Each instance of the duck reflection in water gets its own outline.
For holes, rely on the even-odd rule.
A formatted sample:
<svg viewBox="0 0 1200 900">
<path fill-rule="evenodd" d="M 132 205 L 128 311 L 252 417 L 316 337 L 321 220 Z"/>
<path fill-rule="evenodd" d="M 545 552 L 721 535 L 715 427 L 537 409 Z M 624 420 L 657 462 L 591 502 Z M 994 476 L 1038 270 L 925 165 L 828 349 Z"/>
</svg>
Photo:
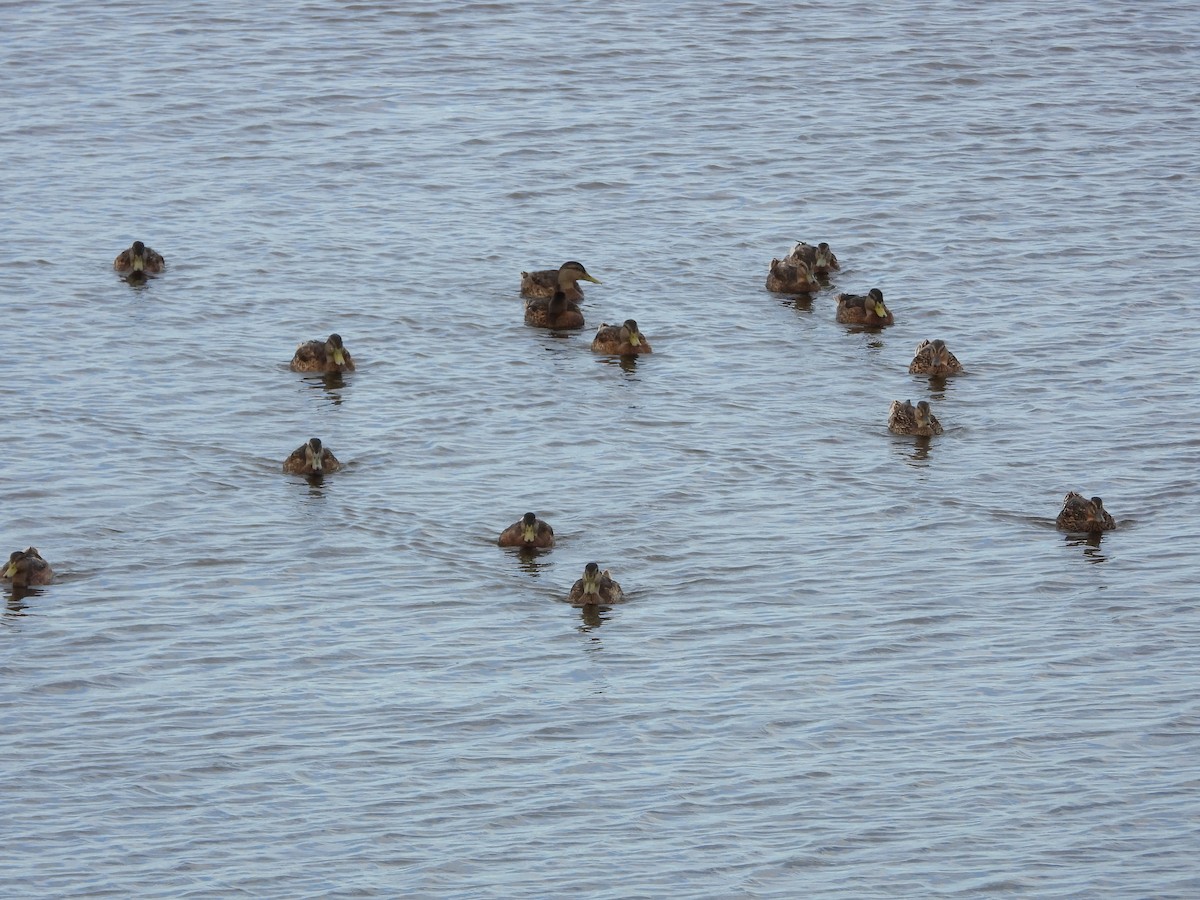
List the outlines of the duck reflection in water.
<svg viewBox="0 0 1200 900">
<path fill-rule="evenodd" d="M 336 406 L 342 404 L 343 400 L 341 392 L 346 386 L 346 380 L 341 372 L 330 372 L 326 373 L 311 373 L 301 380 L 310 389 L 322 391 L 327 395 L 330 402 Z"/>
<path fill-rule="evenodd" d="M 910 465 L 919 464 L 923 465 L 928 462 L 932 446 L 932 442 L 930 436 L 915 436 L 912 451 L 908 454 L 908 460 Z"/>
<path fill-rule="evenodd" d="M 35 587 L 10 587 L 6 600 L 5 615 L 12 616 L 25 616 L 28 606 L 22 601 L 30 597 L 36 597 L 44 593 L 44 589 Z"/>
<path fill-rule="evenodd" d="M 518 548 L 506 548 L 506 551 L 515 557 L 521 570 L 534 577 L 540 577 L 542 570 L 547 568 L 552 564 L 547 561 L 542 561 L 541 558 L 549 553 L 548 549 L 529 547 L 520 547 Z"/>
<path fill-rule="evenodd" d="M 1103 532 L 1094 532 L 1085 534 L 1064 535 L 1064 539 L 1068 547 L 1081 547 L 1084 559 L 1093 564 L 1105 562 L 1108 557 L 1101 551 L 1101 543 L 1103 539 Z"/>
<path fill-rule="evenodd" d="M 611 607 L 596 605 L 586 605 L 579 608 L 582 624 L 578 627 L 581 632 L 587 632 L 598 628 L 610 618 Z M 600 644 L 586 648 L 590 650 L 602 649 Z"/>
</svg>

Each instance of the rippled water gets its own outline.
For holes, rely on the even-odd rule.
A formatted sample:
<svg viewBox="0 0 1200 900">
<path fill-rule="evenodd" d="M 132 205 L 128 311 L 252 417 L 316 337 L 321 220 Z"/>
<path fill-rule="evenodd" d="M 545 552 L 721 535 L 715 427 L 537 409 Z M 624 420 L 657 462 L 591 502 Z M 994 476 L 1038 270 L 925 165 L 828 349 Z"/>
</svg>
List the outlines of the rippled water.
<svg viewBox="0 0 1200 900">
<path fill-rule="evenodd" d="M 1196 154 L 1199 21 L 1188 4 L 755 4 L 436 4 L 88 5 L 62 1 L 4 7 L 0 289 L 5 302 L 3 552 L 34 543 L 59 572 L 56 584 L 8 600 L 0 631 L 0 805 L 11 896 L 1197 896 L 1200 846 L 1197 531 Z M 517 273 L 576 258 L 605 283 L 587 288 L 585 334 L 549 334 L 522 325 Z M 807 302 L 764 292 L 767 263 L 798 239 L 829 241 L 844 264 L 830 288 Z M 1052 522 L 1067 489 L 1102 495 L 1121 527 L 1090 544 L 1056 532 Z M 296 343 L 342 333 L 360 369 L 336 384 L 286 370 Z M 596 616 L 562 602 L 587 560 L 612 568 L 630 601 Z M 657 352 L 621 365 L 588 352 L 592 325 L 637 317 Z M 834 292 L 883 289 L 898 323 L 879 334 L 835 324 Z M 553 523 L 559 547 L 530 561 L 494 547 L 495 534 L 529 508 Z M 930 399 L 947 432 L 927 443 L 887 434 L 886 409 L 894 398 Z M 282 457 L 315 434 L 348 466 L 318 486 L 280 474 Z M 942 386 L 905 374 L 917 341 L 941 335 L 970 371 Z M 111 258 L 137 237 L 167 256 L 168 273 L 137 289 L 111 273 Z"/>
</svg>

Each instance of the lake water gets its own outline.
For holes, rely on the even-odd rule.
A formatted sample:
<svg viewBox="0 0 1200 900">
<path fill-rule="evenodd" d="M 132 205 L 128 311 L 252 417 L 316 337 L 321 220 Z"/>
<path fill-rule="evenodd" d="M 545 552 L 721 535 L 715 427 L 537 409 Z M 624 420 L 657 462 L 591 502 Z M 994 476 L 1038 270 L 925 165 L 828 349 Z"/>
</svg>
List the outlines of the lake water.
<svg viewBox="0 0 1200 900">
<path fill-rule="evenodd" d="M 1200 665 L 1197 337 L 1200 18 L 1185 2 L 800 4 L 730 3 L 102 3 L 5 4 L 0 145 L 5 442 L 3 552 L 36 544 L 59 574 L 54 584 L 8 600 L 0 625 L 0 818 L 7 896 L 218 897 L 1194 897 L 1200 894 Z M 586 286 L 584 333 L 554 334 L 523 326 L 518 273 L 578 258 L 604 284 Z M 830 242 L 844 268 L 808 301 L 765 292 L 767 264 L 800 240 Z M 359 363 L 357 373 L 329 382 L 286 369 L 296 343 L 337 330 Z M 1088 542 L 1053 527 L 1066 490 L 1102 495 L 1120 528 Z M 882 288 L 897 324 L 879 333 L 835 324 L 834 293 Z M 594 325 L 636 317 L 656 353 L 621 364 L 589 352 Z M 586 561 L 610 568 L 630 599 L 598 614 L 563 602 Z M 556 528 L 558 547 L 532 560 L 495 547 L 496 533 L 531 508 Z M 310 436 L 322 437 L 346 468 L 318 485 L 280 472 L 281 459 Z M 940 335 L 969 370 L 941 386 L 906 373 L 915 344 Z M 946 432 L 926 442 L 887 433 L 889 402 L 929 399 Z M 112 257 L 137 238 L 166 255 L 168 272 L 136 288 L 111 272 Z"/>
</svg>

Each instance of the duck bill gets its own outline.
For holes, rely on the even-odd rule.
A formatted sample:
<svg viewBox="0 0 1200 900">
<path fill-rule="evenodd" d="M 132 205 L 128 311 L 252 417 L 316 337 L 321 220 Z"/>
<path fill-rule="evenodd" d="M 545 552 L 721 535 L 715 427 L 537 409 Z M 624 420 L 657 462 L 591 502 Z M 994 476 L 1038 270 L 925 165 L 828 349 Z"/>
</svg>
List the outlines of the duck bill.
<svg viewBox="0 0 1200 900">
<path fill-rule="evenodd" d="M 589 578 L 588 576 L 584 576 L 583 594 L 588 595 L 598 595 L 598 578 Z"/>
<path fill-rule="evenodd" d="M 641 337 L 639 333 L 635 332 L 631 332 L 628 341 L 631 346 L 640 346 L 641 342 Z"/>
<path fill-rule="evenodd" d="M 881 319 L 886 318 L 887 314 L 887 308 L 881 303 L 876 303 L 873 308 L 875 315 Z"/>
<path fill-rule="evenodd" d="M 335 364 L 339 366 L 345 365 L 345 356 L 342 349 L 338 348 L 333 351 L 333 359 Z"/>
<path fill-rule="evenodd" d="M 536 534 L 536 526 L 523 527 L 522 537 L 524 542 L 531 543 L 535 540 Z"/>
<path fill-rule="evenodd" d="M 590 275 L 585 274 L 585 275 L 580 276 L 580 280 L 584 280 L 596 284 L 603 284 L 600 280 Z"/>
<path fill-rule="evenodd" d="M 131 258 L 131 271 L 135 273 L 140 273 L 144 272 L 145 266 L 145 261 L 144 256 L 135 254 Z"/>
<path fill-rule="evenodd" d="M 2 577 L 7 579 L 12 577 L 16 574 L 17 568 L 16 562 L 10 563 L 5 567 Z"/>
</svg>

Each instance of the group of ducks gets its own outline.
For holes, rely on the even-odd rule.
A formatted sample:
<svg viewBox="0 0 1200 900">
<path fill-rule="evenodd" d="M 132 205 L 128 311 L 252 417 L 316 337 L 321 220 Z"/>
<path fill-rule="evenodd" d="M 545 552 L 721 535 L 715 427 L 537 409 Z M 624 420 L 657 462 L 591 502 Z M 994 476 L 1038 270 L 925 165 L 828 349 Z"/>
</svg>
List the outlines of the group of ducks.
<svg viewBox="0 0 1200 900">
<path fill-rule="evenodd" d="M 588 562 L 585 567 L 582 577 L 575 582 L 570 590 L 568 599 L 573 605 L 582 607 L 619 602 L 624 597 L 620 584 L 612 579 L 608 570 L 600 571 L 598 563 Z M 497 542 L 500 547 L 518 548 L 524 551 L 548 549 L 554 547 L 555 539 L 552 527 L 532 512 L 527 512 L 522 518 L 505 529 L 500 534 Z"/>
<path fill-rule="evenodd" d="M 584 299 L 580 281 L 601 284 L 580 262 L 572 260 L 564 263 L 558 268 L 521 273 L 520 294 L 524 299 L 524 320 L 526 325 L 557 330 L 572 330 L 584 327 L 585 321 L 579 303 Z M 582 576 L 573 583 L 567 599 L 575 606 L 587 609 L 622 601 L 624 595 L 620 584 L 613 579 L 607 569 L 602 571 L 596 561 L 585 564 Z M 591 344 L 592 351 L 607 355 L 629 356 L 652 353 L 652 347 L 634 319 L 630 318 L 619 325 L 600 324 Z M 502 531 L 498 539 L 499 546 L 532 551 L 552 548 L 555 542 L 553 528 L 531 512 L 527 512 L 521 519 Z"/>
<path fill-rule="evenodd" d="M 584 296 L 579 281 L 601 284 L 578 261 L 567 261 L 557 269 L 521 273 L 521 296 L 525 298 L 525 323 L 530 326 L 557 329 L 581 329 L 585 324 L 579 305 Z M 775 293 L 816 294 L 841 265 L 825 241 L 814 246 L 800 241 L 784 259 L 772 259 L 765 287 Z M 330 374 L 354 371 L 355 364 L 340 335 L 333 332 L 325 340 L 309 340 L 299 345 L 289 366 L 296 372 Z M 1057 528 L 1071 532 L 1099 533 L 1117 527 L 1100 497 L 1086 498 L 1076 492 L 1068 492 L 1056 521 Z M 838 293 L 835 318 L 838 323 L 882 328 L 895 322 L 878 287 L 863 295 Z M 894 400 L 890 406 L 888 426 L 893 433 L 928 437 L 944 431 L 927 401 Z M 625 356 L 653 352 L 634 319 L 627 319 L 620 325 L 601 324 L 591 344 L 593 352 Z M 569 602 L 582 607 L 618 602 L 624 596 L 620 585 L 591 561 L 569 591 Z M 54 570 L 34 547 L 12 552 L 0 576 L 16 588 L 49 584 Z M 311 438 L 285 458 L 282 469 L 289 474 L 318 477 L 341 469 L 341 464 L 319 438 Z M 498 545 L 537 551 L 554 547 L 554 530 L 531 511 L 500 533 Z M 941 339 L 922 340 L 909 367 L 909 373 L 941 378 L 963 372 L 963 366 Z M 138 240 L 116 257 L 112 268 L 137 284 L 165 270 L 164 257 Z"/>
<path fill-rule="evenodd" d="M 570 261 L 555 270 L 522 272 L 521 294 L 526 298 L 526 324 L 557 329 L 583 327 L 583 318 L 578 305 L 583 296 L 578 281 L 598 282 L 579 262 Z M 355 371 L 355 362 L 339 334 L 333 333 L 323 340 L 310 340 L 299 344 L 290 363 L 291 370 L 303 373 L 329 375 Z M 569 601 L 582 607 L 618 602 L 624 597 L 620 585 L 594 562 L 586 564 L 581 578 L 570 588 Z M 343 465 L 319 438 L 313 437 L 289 454 L 282 465 L 284 473 L 317 478 L 339 470 Z M 46 585 L 53 579 L 53 569 L 34 547 L 12 552 L 0 575 L 15 588 Z M 633 355 L 653 352 L 632 318 L 618 326 L 601 325 L 591 345 L 595 352 L 613 355 Z M 116 257 L 112 267 L 132 284 L 143 284 L 148 276 L 161 274 L 165 268 L 165 257 L 138 240 Z M 500 546 L 546 549 L 554 545 L 553 529 L 530 512 L 522 519 L 500 534 Z"/>
<path fill-rule="evenodd" d="M 584 296 L 578 282 L 603 283 L 588 273 L 583 265 L 575 260 L 563 263 L 557 270 L 552 269 L 521 273 L 521 296 L 525 298 L 524 319 L 526 325 L 559 330 L 584 328 L 584 319 L 579 304 Z M 601 324 L 593 340 L 590 348 L 596 353 L 625 356 L 652 353 L 651 346 L 639 329 L 635 319 L 627 319 L 620 325 Z"/>
<path fill-rule="evenodd" d="M 841 268 L 836 257 L 825 241 L 813 246 L 800 240 L 786 258 L 771 260 L 766 283 L 767 290 L 780 293 L 811 294 L 820 290 L 828 279 L 830 272 Z M 1115 519 L 1104 509 L 1101 497 L 1086 498 L 1075 492 L 1068 492 L 1056 521 L 1058 529 L 1071 532 L 1098 533 L 1116 528 Z M 864 295 L 841 293 L 837 295 L 836 321 L 845 324 L 879 328 L 894 324 L 894 314 L 885 304 L 882 292 L 876 287 Z M 889 411 L 888 428 L 892 433 L 928 437 L 943 433 L 942 426 L 926 401 L 893 400 Z M 963 366 L 941 339 L 922 340 L 909 367 L 909 373 L 940 379 L 963 372 Z"/>
</svg>

